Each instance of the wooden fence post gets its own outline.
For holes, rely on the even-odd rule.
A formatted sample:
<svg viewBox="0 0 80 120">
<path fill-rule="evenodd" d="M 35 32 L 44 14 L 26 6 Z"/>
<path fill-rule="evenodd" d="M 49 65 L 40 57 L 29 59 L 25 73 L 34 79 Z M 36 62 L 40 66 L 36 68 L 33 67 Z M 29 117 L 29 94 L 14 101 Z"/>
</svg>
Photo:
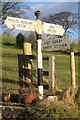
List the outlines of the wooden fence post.
<svg viewBox="0 0 80 120">
<path fill-rule="evenodd" d="M 71 52 L 70 56 L 71 66 L 71 85 L 73 88 L 77 88 L 76 87 L 75 74 L 75 63 L 74 52 Z"/>
<path fill-rule="evenodd" d="M 2 109 L 0 109 L 0 119 L 2 119 Z M 1 104 L 1 106 L 2 106 L 2 105 Z"/>
<path fill-rule="evenodd" d="M 31 43 L 24 42 L 23 47 L 23 54 L 26 55 L 32 55 L 31 44 Z"/>
<path fill-rule="evenodd" d="M 49 82 L 50 88 L 53 94 L 54 91 L 55 85 L 55 57 L 54 56 L 50 56 L 49 59 Z"/>
<path fill-rule="evenodd" d="M 24 42 L 23 47 L 23 54 L 26 55 L 32 55 L 31 44 L 31 43 Z M 26 65 L 25 63 L 25 68 L 29 69 L 29 71 L 32 67 L 31 61 L 32 62 L 31 60 L 29 60 L 25 61 Z M 32 75 L 29 74 L 29 76 L 27 73 L 26 80 L 31 83 L 32 79 L 31 81 Z"/>
</svg>

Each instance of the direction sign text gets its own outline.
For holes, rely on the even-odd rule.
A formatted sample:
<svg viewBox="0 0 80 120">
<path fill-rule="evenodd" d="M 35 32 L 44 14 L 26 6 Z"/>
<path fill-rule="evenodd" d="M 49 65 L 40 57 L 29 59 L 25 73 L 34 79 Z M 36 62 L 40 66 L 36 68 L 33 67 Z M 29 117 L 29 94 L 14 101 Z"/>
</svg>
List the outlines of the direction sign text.
<svg viewBox="0 0 80 120">
<path fill-rule="evenodd" d="M 36 21 L 25 19 L 18 18 L 12 17 L 7 17 L 7 20 L 6 18 L 5 23 L 9 29 L 11 29 L 23 30 L 35 32 L 38 34 L 42 34 L 43 33 L 48 34 L 52 34 L 56 35 L 63 36 L 64 32 L 64 30 L 62 26 L 61 25 L 57 25 L 43 22 L 39 19 L 36 20 Z"/>
<path fill-rule="evenodd" d="M 70 48 L 71 40 L 70 42 L 69 38 L 65 37 L 61 38 L 57 38 L 50 40 L 43 40 L 42 49 L 48 51 L 53 51 L 62 50 L 63 51 Z"/>
<path fill-rule="evenodd" d="M 5 19 L 5 24 L 6 24 L 8 28 L 13 29 L 22 30 L 31 31 L 35 31 L 35 21 L 31 20 L 24 19 L 11 17 L 7 17 L 6 21 Z"/>
</svg>

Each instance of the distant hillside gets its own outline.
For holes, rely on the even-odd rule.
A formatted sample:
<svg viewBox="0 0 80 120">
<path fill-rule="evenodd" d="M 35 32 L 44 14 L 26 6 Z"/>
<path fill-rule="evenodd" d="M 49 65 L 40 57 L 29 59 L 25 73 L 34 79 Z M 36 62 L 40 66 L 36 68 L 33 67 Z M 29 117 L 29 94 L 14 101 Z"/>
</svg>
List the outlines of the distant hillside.
<svg viewBox="0 0 80 120">
<path fill-rule="evenodd" d="M 80 53 L 80 42 L 72 42 L 71 46 L 71 50 L 75 52 L 76 53 Z"/>
</svg>

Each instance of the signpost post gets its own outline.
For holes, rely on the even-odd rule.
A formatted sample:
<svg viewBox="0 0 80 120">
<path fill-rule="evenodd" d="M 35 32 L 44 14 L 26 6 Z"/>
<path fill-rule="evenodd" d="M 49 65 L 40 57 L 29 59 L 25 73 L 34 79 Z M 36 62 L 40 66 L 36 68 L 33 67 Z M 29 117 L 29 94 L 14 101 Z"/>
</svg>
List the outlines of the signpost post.
<svg viewBox="0 0 80 120">
<path fill-rule="evenodd" d="M 7 20 L 6 18 L 5 23 L 9 29 L 25 30 L 28 31 L 36 32 L 37 40 L 37 54 L 38 66 L 37 70 L 38 68 L 38 82 L 39 98 L 40 100 L 43 99 L 43 91 L 42 76 L 42 55 L 41 44 L 42 40 L 41 39 L 41 35 L 42 33 L 51 34 L 62 36 L 63 36 L 64 32 L 64 28 L 63 27 L 59 25 L 51 24 L 43 22 L 39 19 L 40 13 L 40 11 L 36 11 L 35 13 L 36 19 L 35 21 L 31 20 L 24 19 L 11 17 L 7 17 Z"/>
<path fill-rule="evenodd" d="M 38 85 L 39 95 L 39 99 L 43 99 L 43 85 L 42 82 L 43 84 L 42 80 L 43 82 L 42 77 L 42 55 L 41 42 L 42 42 L 41 37 L 41 31 L 42 33 L 41 28 L 41 21 L 39 20 L 40 12 L 41 11 L 36 11 L 35 14 L 36 18 L 36 22 L 37 20 L 39 24 L 37 24 L 37 29 L 36 33 L 37 39 L 37 53 L 38 67 Z"/>
</svg>

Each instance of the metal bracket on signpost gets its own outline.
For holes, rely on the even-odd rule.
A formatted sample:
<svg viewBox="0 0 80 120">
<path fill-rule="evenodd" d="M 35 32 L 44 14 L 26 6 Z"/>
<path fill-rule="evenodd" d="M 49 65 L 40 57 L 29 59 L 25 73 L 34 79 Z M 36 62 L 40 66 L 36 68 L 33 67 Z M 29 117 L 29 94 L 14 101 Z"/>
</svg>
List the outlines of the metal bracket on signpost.
<svg viewBox="0 0 80 120">
<path fill-rule="evenodd" d="M 39 19 L 40 14 L 41 16 L 40 11 L 36 11 L 35 13 L 36 19 L 36 23 L 38 21 L 40 24 L 39 23 L 40 27 L 39 25 L 37 30 L 39 31 L 36 31 L 37 41 L 37 54 L 38 68 L 38 86 L 39 94 L 39 98 L 40 100 L 43 99 L 43 88 L 42 75 L 42 55 L 41 42 L 42 42 L 41 37 L 41 31 L 42 33 L 41 28 L 41 21 Z"/>
</svg>

